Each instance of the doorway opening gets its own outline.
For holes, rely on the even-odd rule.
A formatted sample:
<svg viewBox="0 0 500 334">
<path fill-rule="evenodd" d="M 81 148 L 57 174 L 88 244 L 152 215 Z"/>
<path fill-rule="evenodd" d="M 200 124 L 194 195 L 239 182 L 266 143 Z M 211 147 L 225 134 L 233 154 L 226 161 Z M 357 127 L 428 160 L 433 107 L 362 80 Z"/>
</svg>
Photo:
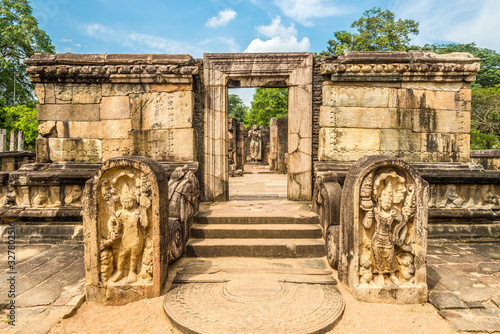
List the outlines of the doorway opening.
<svg viewBox="0 0 500 334">
<path fill-rule="evenodd" d="M 260 200 L 287 199 L 287 175 L 288 129 L 288 87 L 279 88 L 259 87 L 255 88 L 228 88 L 228 148 L 229 200 Z"/>
</svg>

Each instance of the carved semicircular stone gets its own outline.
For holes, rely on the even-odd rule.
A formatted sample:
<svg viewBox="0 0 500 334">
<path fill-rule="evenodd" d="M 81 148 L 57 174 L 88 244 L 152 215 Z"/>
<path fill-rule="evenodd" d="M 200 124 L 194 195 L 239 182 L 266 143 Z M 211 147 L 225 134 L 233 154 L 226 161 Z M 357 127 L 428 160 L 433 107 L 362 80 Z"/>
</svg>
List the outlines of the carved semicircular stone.
<svg viewBox="0 0 500 334">
<path fill-rule="evenodd" d="M 174 284 L 164 299 L 164 311 L 171 321 L 183 331 L 191 333 L 315 333 L 328 331 L 339 321 L 344 309 L 344 302 L 340 293 L 335 285 L 319 284 L 292 283 L 260 279 L 235 279 L 226 282 L 210 283 L 202 283 Z"/>
</svg>

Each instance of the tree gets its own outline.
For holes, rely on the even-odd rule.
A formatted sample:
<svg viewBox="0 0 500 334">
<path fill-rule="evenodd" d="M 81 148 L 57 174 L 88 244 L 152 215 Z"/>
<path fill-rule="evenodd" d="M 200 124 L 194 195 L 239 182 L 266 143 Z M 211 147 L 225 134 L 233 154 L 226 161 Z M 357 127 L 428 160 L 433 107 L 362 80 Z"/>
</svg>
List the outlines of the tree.
<svg viewBox="0 0 500 334">
<path fill-rule="evenodd" d="M 481 67 L 476 80 L 472 85 L 473 88 L 485 88 L 494 86 L 500 84 L 500 54 L 493 50 L 484 48 L 477 47 L 475 43 L 461 44 L 452 43 L 448 44 L 436 44 L 426 45 L 421 48 L 421 49 L 430 51 L 441 54 L 448 54 L 454 52 L 466 52 L 470 53 L 474 56 L 481 59 Z"/>
<path fill-rule="evenodd" d="M 419 31 L 419 23 L 413 20 L 405 19 L 406 20 L 399 19 L 395 22 L 395 14 L 388 10 L 383 11 L 379 8 L 373 8 L 364 12 L 363 16 L 358 20 L 353 22 L 350 27 L 356 29 L 358 33 L 351 33 L 344 30 L 335 32 L 334 33 L 335 40 L 328 40 L 327 50 L 321 52 L 319 55 L 323 56 L 334 55 L 339 55 L 347 51 L 408 51 L 411 47 L 409 44 L 411 40 L 410 34 L 418 35 Z"/>
<path fill-rule="evenodd" d="M 20 104 L 27 104 L 35 102 L 32 87 L 26 74 L 26 67 L 22 61 L 30 57 L 36 52 L 41 52 L 54 53 L 55 51 L 50 39 L 44 31 L 38 28 L 38 23 L 36 19 L 32 14 L 32 9 L 29 4 L 29 0 L 0 0 L 0 52 L 1 56 L 0 65 L 0 99 L 7 105 L 16 105 L 13 95 L 15 75 L 17 72 L 16 83 L 16 102 Z"/>
<path fill-rule="evenodd" d="M 265 125 L 269 126 L 270 120 L 272 118 L 276 118 L 283 117 L 288 115 L 288 88 L 266 88 L 258 87 L 253 97 L 253 101 L 251 103 L 251 108 L 245 119 L 245 128 L 255 124 L 260 126 Z"/>
<path fill-rule="evenodd" d="M 248 107 L 244 105 L 243 101 L 241 99 L 238 95 L 234 94 L 229 94 L 228 97 L 228 104 L 229 118 L 235 117 L 239 122 L 244 122 L 245 117 L 248 111 Z"/>
<path fill-rule="evenodd" d="M 471 149 L 487 149 L 498 148 L 500 133 L 500 84 L 495 86 L 486 88 L 477 88 L 472 90 L 471 119 Z"/>
<path fill-rule="evenodd" d="M 21 130 L 25 132 L 27 147 L 30 147 L 37 135 L 36 130 L 38 126 L 34 107 L 36 103 L 32 85 L 29 80 L 23 60 L 28 58 L 37 52 L 55 53 L 55 50 L 48 35 L 42 30 L 38 28 L 38 23 L 33 14 L 28 0 L 0 0 L 0 124 L 0 128 Z"/>
<path fill-rule="evenodd" d="M 38 135 L 38 123 L 36 117 L 36 108 L 25 105 L 16 105 L 18 106 L 6 107 L 3 109 L 5 119 L 4 123 L 4 127 L 10 130 L 19 130 L 24 132 L 26 146 L 25 149 L 31 151 L 35 149 L 35 142 Z"/>
</svg>

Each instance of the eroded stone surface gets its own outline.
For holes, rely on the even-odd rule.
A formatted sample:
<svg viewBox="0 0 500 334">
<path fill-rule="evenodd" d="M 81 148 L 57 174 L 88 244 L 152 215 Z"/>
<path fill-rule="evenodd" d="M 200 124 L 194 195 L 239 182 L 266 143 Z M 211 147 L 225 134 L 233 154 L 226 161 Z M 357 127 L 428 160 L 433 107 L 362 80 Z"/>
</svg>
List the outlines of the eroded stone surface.
<svg viewBox="0 0 500 334">
<path fill-rule="evenodd" d="M 143 298 L 158 296 L 165 281 L 168 258 L 167 251 L 167 220 L 168 214 L 167 199 L 161 195 L 167 193 L 167 180 L 163 167 L 153 160 L 142 157 L 123 157 L 107 160 L 93 179 L 88 181 L 84 193 L 84 226 L 85 248 L 86 292 L 88 300 L 118 305 Z"/>
<path fill-rule="evenodd" d="M 357 299 L 370 302 L 415 303 L 427 301 L 426 264 L 427 242 L 427 201 L 428 185 L 412 167 L 398 159 L 382 156 L 371 156 L 359 160 L 351 167 L 345 180 L 342 196 L 340 220 L 341 229 L 340 240 L 340 251 L 339 278 L 346 284 Z"/>
</svg>

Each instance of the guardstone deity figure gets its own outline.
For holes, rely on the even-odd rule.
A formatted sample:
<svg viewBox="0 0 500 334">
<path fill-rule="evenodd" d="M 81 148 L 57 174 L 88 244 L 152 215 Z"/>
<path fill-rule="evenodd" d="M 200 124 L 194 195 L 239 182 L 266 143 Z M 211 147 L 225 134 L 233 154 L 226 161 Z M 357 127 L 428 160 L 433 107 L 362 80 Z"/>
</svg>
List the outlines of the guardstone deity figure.
<svg viewBox="0 0 500 334">
<path fill-rule="evenodd" d="M 248 138 L 250 138 L 250 159 L 253 163 L 254 162 L 262 160 L 262 135 L 260 130 L 259 130 L 257 125 L 252 125 L 251 129 L 248 132 Z"/>
<path fill-rule="evenodd" d="M 396 285 L 402 284 L 398 275 L 406 282 L 411 280 L 409 268 L 413 261 L 411 242 L 408 238 L 408 223 L 415 213 L 415 197 L 413 185 L 407 185 L 404 177 L 398 174 L 393 170 L 389 170 L 375 176 L 370 173 L 363 181 L 360 192 L 360 208 L 365 211 L 362 222 L 366 235 L 369 240 L 365 240 L 364 252 L 360 256 L 363 273 L 360 269 L 360 283 L 370 283 L 366 272 L 368 263 L 373 266 L 374 284 L 381 286 L 385 285 L 385 275 L 389 275 L 389 280 Z M 406 269 L 403 274 L 403 268 L 398 268 L 404 263 Z M 371 260 L 369 255 L 371 252 Z"/>
</svg>

